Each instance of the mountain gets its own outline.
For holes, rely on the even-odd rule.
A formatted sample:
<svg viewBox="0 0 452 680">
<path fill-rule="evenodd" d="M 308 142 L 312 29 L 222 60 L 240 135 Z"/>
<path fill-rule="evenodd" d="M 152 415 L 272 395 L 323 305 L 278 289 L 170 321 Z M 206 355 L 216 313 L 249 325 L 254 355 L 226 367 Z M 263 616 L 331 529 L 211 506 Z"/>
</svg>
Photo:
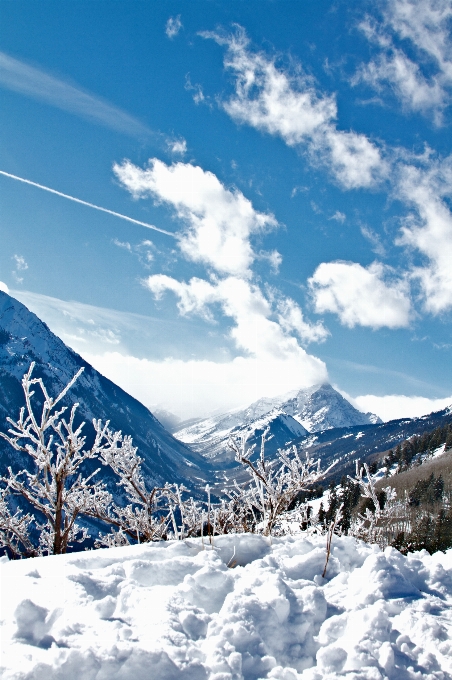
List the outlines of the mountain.
<svg viewBox="0 0 452 680">
<path fill-rule="evenodd" d="M 244 431 L 251 432 L 250 442 L 255 444 L 266 427 L 270 428 L 266 450 L 271 455 L 280 447 L 284 446 L 294 439 L 305 436 L 310 432 L 320 432 L 329 429 L 368 425 L 382 422 L 376 415 L 362 413 L 356 409 L 329 384 L 321 384 L 302 390 L 295 390 L 275 398 L 261 398 L 244 409 L 237 409 L 205 419 L 184 424 L 174 433 L 176 437 L 207 458 L 215 460 L 215 465 L 230 462 L 232 453 L 228 452 L 227 442 L 230 436 L 237 437 Z"/>
<path fill-rule="evenodd" d="M 379 458 L 381 454 L 395 448 L 398 444 L 415 435 L 421 435 L 426 432 L 430 432 L 439 426 L 443 427 L 452 423 L 452 406 L 445 409 L 421 417 L 396 419 L 380 424 L 331 429 L 305 436 L 294 442 L 299 447 L 308 451 L 313 460 L 320 458 L 324 469 L 336 460 L 336 464 L 329 476 L 339 481 L 344 474 L 354 476 L 356 460 L 370 463 Z"/>
<path fill-rule="evenodd" d="M 249 418 L 244 422 L 238 422 L 233 413 L 217 423 L 217 418 L 208 419 L 183 431 L 179 432 L 176 436 L 186 437 L 184 442 L 207 459 L 218 472 L 237 465 L 234 461 L 235 455 L 228 445 L 229 437 L 239 440 L 245 432 L 249 435 L 247 441 L 247 447 L 255 445 L 259 448 L 263 432 L 268 429 L 266 449 L 266 455 L 272 456 L 277 450 L 290 444 L 293 440 L 308 435 L 307 430 L 295 419 L 275 408 L 265 415 L 254 418 Z"/>
<path fill-rule="evenodd" d="M 370 413 L 364 413 L 358 410 L 328 383 L 307 388 L 286 396 L 280 406 L 282 410 L 296 419 L 310 432 L 317 432 L 335 428 L 351 427 L 357 425 L 364 425 L 382 423 L 381 419 L 377 415 Z"/>
<path fill-rule="evenodd" d="M 134 443 L 143 462 L 143 471 L 150 484 L 160 485 L 166 482 L 186 482 L 193 478 L 202 483 L 207 480 L 208 468 L 205 459 L 171 435 L 146 407 L 97 371 L 53 334 L 45 324 L 22 304 L 4 292 L 0 292 L 0 430 L 6 432 L 8 428 L 6 417 L 17 418 L 24 401 L 21 379 L 33 360 L 36 364 L 33 376 L 42 378 L 50 395 L 56 396 L 82 366 L 84 371 L 68 394 L 64 404 L 71 405 L 75 402 L 79 403 L 78 414 L 86 423 L 84 431 L 89 438 L 94 430 L 90 424 L 93 418 L 110 421 L 110 428 L 132 436 Z M 0 437 L 0 475 L 9 464 L 15 468 L 24 466 L 26 457 L 15 451 Z M 192 487 L 193 483 L 188 481 L 188 485 Z M 108 475 L 106 467 L 104 475 Z"/>
</svg>

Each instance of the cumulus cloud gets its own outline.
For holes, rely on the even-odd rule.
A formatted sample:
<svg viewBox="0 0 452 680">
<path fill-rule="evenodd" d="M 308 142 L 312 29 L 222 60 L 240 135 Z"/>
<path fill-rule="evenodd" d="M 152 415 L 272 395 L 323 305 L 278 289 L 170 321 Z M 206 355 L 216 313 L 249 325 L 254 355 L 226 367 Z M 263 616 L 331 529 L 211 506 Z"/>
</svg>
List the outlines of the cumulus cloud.
<svg viewBox="0 0 452 680">
<path fill-rule="evenodd" d="M 223 314 L 234 320 L 235 324 L 229 332 L 237 347 L 250 355 L 262 358 L 294 359 L 294 361 L 304 360 L 305 353 L 294 337 L 288 333 L 294 331 L 305 341 L 317 341 L 325 339 L 327 332 L 320 323 L 313 326 L 304 321 L 300 307 L 290 297 L 279 300 L 276 320 L 271 319 L 273 312 L 271 303 L 264 295 L 259 287 L 246 280 L 235 277 L 230 277 L 210 282 L 195 277 L 186 283 L 164 275 L 155 275 L 148 278 L 145 284 L 157 298 L 161 298 L 165 291 L 172 291 L 178 299 L 178 307 L 181 314 L 197 314 L 210 321 L 214 319 L 211 307 L 216 304 L 220 305 Z"/>
<path fill-rule="evenodd" d="M 214 33 L 202 33 L 203 37 L 212 38 L 227 48 L 224 63 L 226 68 L 235 74 L 235 93 L 230 99 L 222 103 L 224 110 L 235 120 L 280 137 L 290 146 L 300 146 L 306 149 L 313 163 L 321 163 L 327 165 L 337 180 L 346 188 L 368 187 L 374 185 L 388 170 L 379 150 L 365 135 L 350 131 L 339 131 L 336 126 L 337 108 L 334 96 L 321 93 L 316 89 L 314 82 L 299 69 L 295 76 L 278 66 L 275 60 L 262 53 L 251 51 L 244 29 L 238 29 L 235 35 L 224 37 Z"/>
<path fill-rule="evenodd" d="M 319 313 L 331 312 L 338 315 L 341 323 L 351 328 L 357 325 L 366 326 L 375 329 L 384 327 L 393 328 L 407 327 L 410 323 L 411 309 L 408 287 L 406 281 L 394 278 L 390 269 L 377 261 L 366 268 L 357 263 L 345 262 L 330 262 L 320 264 L 308 282 L 312 293 L 315 309 Z"/>
<path fill-rule="evenodd" d="M 295 301 L 290 298 L 284 298 L 279 300 L 277 307 L 278 311 L 278 321 L 285 332 L 295 332 L 303 342 L 321 342 L 328 337 L 329 332 L 320 321 L 315 324 L 307 323 L 303 317 L 303 313 L 300 307 Z"/>
<path fill-rule="evenodd" d="M 412 277 L 419 280 L 424 300 L 425 309 L 434 315 L 452 309 L 452 213 L 445 199 L 452 194 L 452 156 L 447 159 L 429 162 L 426 167 L 401 166 L 396 190 L 399 197 L 415 209 L 415 213 L 406 219 L 397 243 L 417 250 L 427 261 L 426 265 L 414 267 L 411 272 Z"/>
<path fill-rule="evenodd" d="M 361 24 L 361 29 L 370 41 L 380 49 L 380 54 L 359 70 L 356 80 L 363 80 L 379 90 L 387 83 L 391 86 L 395 94 L 406 108 L 424 113 L 432 112 L 436 123 L 441 124 L 443 108 L 450 102 L 450 88 L 452 84 L 452 53 L 450 37 L 450 20 L 452 16 L 452 7 L 449 0 L 392 0 L 385 3 L 381 23 L 369 18 Z M 413 60 L 404 50 L 394 44 L 395 39 L 408 41 L 417 61 Z"/>
<path fill-rule="evenodd" d="M 274 394 L 325 379 L 327 374 L 324 363 L 315 357 L 307 354 L 297 338 L 306 343 L 325 339 L 327 332 L 321 323 L 310 324 L 295 301 L 270 288 L 266 292 L 256 279 L 252 267 L 256 260 L 268 259 L 274 270 L 280 266 L 281 256 L 276 252 L 254 251 L 251 241 L 253 236 L 278 226 L 274 216 L 256 211 L 249 200 L 239 191 L 225 188 L 215 175 L 191 164 L 176 163 L 169 166 L 154 158 L 144 170 L 127 161 L 114 166 L 115 175 L 136 199 L 148 196 L 174 209 L 174 217 L 184 225 L 178 235 L 179 249 L 189 261 L 205 264 L 207 271 L 206 278 L 195 276 L 187 282 L 162 273 L 150 276 L 142 282 L 158 301 L 168 294 L 174 294 L 180 316 L 198 316 L 208 323 L 217 324 L 220 319 L 226 319 L 229 326 L 227 337 L 238 356 L 226 362 L 167 360 L 163 362 L 137 363 L 133 357 L 122 358 L 115 371 L 125 370 L 122 380 L 135 371 L 139 381 L 145 373 L 152 377 L 147 382 L 160 381 L 165 374 L 174 392 L 174 380 L 180 386 L 182 380 L 198 409 L 202 399 L 212 409 L 217 405 L 226 408 L 231 404 L 237 406 L 264 394 Z M 178 407 L 161 396 L 155 398 L 153 403 L 166 403 L 167 407 L 180 413 L 188 408 L 186 395 L 178 395 L 185 405 Z M 106 357 L 105 361 L 114 364 L 116 359 Z M 145 403 L 153 402 L 148 396 Z M 163 393 L 172 392 L 165 387 Z"/>
<path fill-rule="evenodd" d="M 250 276 L 250 268 L 256 256 L 250 242 L 250 235 L 277 227 L 277 222 L 273 215 L 256 211 L 249 200 L 239 191 L 227 189 L 214 174 L 192 164 L 176 163 L 170 166 L 157 159 L 152 159 L 146 169 L 142 169 L 127 161 L 114 165 L 113 169 L 120 182 L 137 198 L 151 197 L 157 202 L 165 203 L 174 209 L 178 218 L 186 225 L 179 235 L 179 245 L 184 255 L 190 260 L 203 263 L 223 274 Z"/>
<path fill-rule="evenodd" d="M 181 29 L 182 28 L 181 15 L 177 15 L 176 17 L 170 17 L 167 22 L 165 28 L 165 32 L 168 38 L 172 39 L 177 36 Z"/>
<path fill-rule="evenodd" d="M 350 399 L 363 412 L 371 412 L 377 414 L 384 422 L 394 419 L 419 417 L 445 408 L 452 405 L 452 396 L 440 399 L 432 399 L 417 396 L 393 395 L 377 396 L 369 394 Z"/>
</svg>

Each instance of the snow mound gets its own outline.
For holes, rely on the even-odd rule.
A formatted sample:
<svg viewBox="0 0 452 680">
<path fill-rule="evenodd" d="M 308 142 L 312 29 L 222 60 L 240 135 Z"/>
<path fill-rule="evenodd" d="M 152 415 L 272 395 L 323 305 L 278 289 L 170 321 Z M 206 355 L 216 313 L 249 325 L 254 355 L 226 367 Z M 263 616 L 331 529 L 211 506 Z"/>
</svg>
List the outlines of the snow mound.
<svg viewBox="0 0 452 680">
<path fill-rule="evenodd" d="M 143 545 L 1 563 L 1 677 L 5 680 L 253 680 L 268 678 L 277 680 L 370 679 L 450 679 L 452 671 L 451 613 L 452 585 L 452 550 L 431 556 L 424 551 L 406 556 L 389 547 L 385 552 L 349 537 L 335 537 L 326 579 L 321 578 L 325 557 L 324 538 L 301 535 L 270 540 L 256 535 L 231 535 L 215 538 L 214 548 L 198 539 Z"/>
</svg>

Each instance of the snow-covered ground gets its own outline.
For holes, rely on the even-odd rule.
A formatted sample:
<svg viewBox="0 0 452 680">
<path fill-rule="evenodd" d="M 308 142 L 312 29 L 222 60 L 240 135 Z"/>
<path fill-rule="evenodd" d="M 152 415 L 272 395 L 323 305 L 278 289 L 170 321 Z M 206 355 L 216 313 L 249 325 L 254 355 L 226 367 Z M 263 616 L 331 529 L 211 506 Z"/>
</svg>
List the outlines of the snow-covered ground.
<svg viewBox="0 0 452 680">
<path fill-rule="evenodd" d="M 389 678 L 396 680 L 452 678 L 452 550 L 430 556 L 425 551 L 405 557 L 390 547 L 384 552 L 349 537 L 335 537 L 326 580 L 321 578 L 325 557 L 325 538 L 301 536 L 269 539 L 254 535 L 230 535 L 215 539 L 215 547 L 203 546 L 200 539 L 127 547 L 1 563 L 1 678 L 7 680 L 256 680 L 260 678 L 318 680 L 345 677 L 349 680 Z"/>
</svg>

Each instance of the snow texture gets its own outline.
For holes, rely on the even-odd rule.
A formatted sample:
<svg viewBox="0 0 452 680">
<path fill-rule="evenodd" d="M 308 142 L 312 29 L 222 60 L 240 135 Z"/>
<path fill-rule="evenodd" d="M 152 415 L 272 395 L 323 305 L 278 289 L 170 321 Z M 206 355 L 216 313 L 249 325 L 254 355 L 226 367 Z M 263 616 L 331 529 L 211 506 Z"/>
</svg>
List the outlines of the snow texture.
<svg viewBox="0 0 452 680">
<path fill-rule="evenodd" d="M 349 537 L 335 537 L 326 580 L 321 578 L 325 557 L 324 538 L 301 535 L 271 540 L 255 535 L 231 535 L 215 538 L 214 548 L 201 539 L 157 543 L 9 562 L 4 557 L 1 563 L 1 677 L 5 680 L 251 680 L 270 678 L 276 680 L 390 679 L 397 680 L 452 679 L 451 605 L 452 593 L 452 550 L 431 556 L 424 551 L 406 556 L 389 547 L 385 552 Z"/>
</svg>

